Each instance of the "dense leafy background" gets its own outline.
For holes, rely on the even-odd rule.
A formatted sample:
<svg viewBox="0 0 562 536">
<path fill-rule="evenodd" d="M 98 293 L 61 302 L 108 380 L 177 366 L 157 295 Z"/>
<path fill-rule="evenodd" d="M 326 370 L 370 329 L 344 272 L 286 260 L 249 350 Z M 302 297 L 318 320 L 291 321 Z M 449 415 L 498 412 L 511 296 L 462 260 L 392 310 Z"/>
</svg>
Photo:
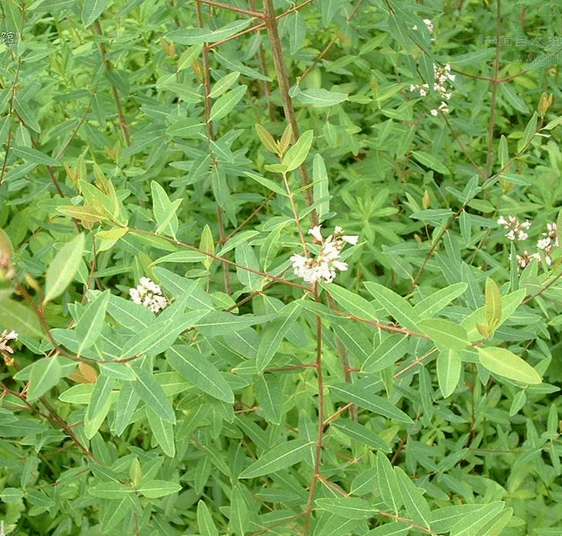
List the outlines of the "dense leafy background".
<svg viewBox="0 0 562 536">
<path fill-rule="evenodd" d="M 516 256 L 535 253 L 548 224 L 556 223 L 562 194 L 560 138 L 560 11 L 554 3 L 522 2 L 351 0 L 201 2 L 178 0 L 3 0 L 0 11 L 0 330 L 16 330 L 20 339 L 2 352 L 0 419 L 0 519 L 3 531 L 23 535 L 313 534 L 317 536 L 357 535 L 548 536 L 561 534 L 560 400 L 557 386 L 562 380 L 559 303 L 562 299 L 558 245 L 521 270 Z M 342 252 L 348 267 L 333 283 L 309 284 L 292 274 L 290 255 L 319 252 L 307 230 L 321 221 L 325 238 L 338 226 L 360 241 Z M 160 285 L 171 304 L 158 315 L 132 302 L 127 292 L 145 275 Z M 532 222 L 526 241 L 510 241 L 498 220 L 514 215 Z M 435 70 L 450 65 L 448 110 L 435 112 L 444 98 L 434 87 Z"/>
</svg>

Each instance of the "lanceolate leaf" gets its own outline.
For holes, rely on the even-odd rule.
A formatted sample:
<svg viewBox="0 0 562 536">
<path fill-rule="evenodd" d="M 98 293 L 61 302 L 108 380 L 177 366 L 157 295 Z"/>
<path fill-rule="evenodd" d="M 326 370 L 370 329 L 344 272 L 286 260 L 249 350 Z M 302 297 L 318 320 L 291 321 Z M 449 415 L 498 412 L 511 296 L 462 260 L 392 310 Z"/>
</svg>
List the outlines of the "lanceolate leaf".
<svg viewBox="0 0 562 536">
<path fill-rule="evenodd" d="M 355 385 L 341 384 L 330 387 L 331 392 L 348 402 L 354 403 L 377 414 L 383 415 L 399 422 L 412 423 L 412 419 L 388 400 L 381 397 L 370 392 L 366 389 L 357 388 Z"/>
<path fill-rule="evenodd" d="M 365 500 L 359 498 L 345 497 L 341 497 L 339 498 L 320 498 L 315 501 L 316 507 L 321 510 L 324 510 L 348 519 L 366 519 L 373 516 L 376 509 Z"/>
<path fill-rule="evenodd" d="M 507 349 L 501 348 L 495 348 L 477 347 L 481 364 L 492 373 L 516 381 L 526 384 L 537 384 L 541 383 L 541 378 L 537 371 L 525 361 Z"/>
<path fill-rule="evenodd" d="M 308 452 L 310 443 L 303 440 L 292 440 L 281 444 L 268 451 L 249 467 L 240 474 L 238 478 L 253 478 L 273 473 L 294 465 L 304 459 Z"/>
<path fill-rule="evenodd" d="M 459 354 L 453 350 L 446 350 L 441 352 L 440 352 L 437 358 L 437 374 L 439 386 L 443 397 L 447 398 L 449 396 L 453 393 L 457 386 L 459 381 L 462 367 L 462 361 Z"/>
<path fill-rule="evenodd" d="M 139 367 L 133 368 L 137 380 L 131 383 L 134 390 L 141 399 L 159 416 L 164 420 L 170 423 L 174 424 L 176 420 L 174 410 L 163 389 L 151 373 Z"/>
<path fill-rule="evenodd" d="M 60 362 L 60 357 L 56 355 L 52 357 L 40 359 L 33 364 L 29 380 L 29 386 L 27 396 L 27 400 L 34 400 L 40 397 L 58 383 L 62 375 L 62 370 Z"/>
<path fill-rule="evenodd" d="M 226 381 L 221 373 L 207 358 L 200 354 L 198 350 L 189 347 L 185 345 L 177 345 L 166 351 L 166 358 L 169 364 L 184 378 L 195 386 L 213 397 L 228 403 L 234 403 L 234 394 L 231 387 Z"/>
<path fill-rule="evenodd" d="M 57 297 L 64 292 L 64 291 L 71 282 L 79 268 L 85 244 L 85 238 L 84 234 L 79 234 L 63 246 L 49 266 L 46 276 L 46 285 L 44 303 Z"/>
<path fill-rule="evenodd" d="M 373 282 L 366 282 L 365 286 L 367 289 L 379 303 L 400 325 L 408 329 L 418 332 L 419 330 L 417 323 L 419 319 L 417 314 L 409 303 L 405 299 L 381 284 Z"/>
<path fill-rule="evenodd" d="M 425 319 L 417 323 L 423 333 L 427 335 L 438 344 L 446 348 L 459 351 L 465 348 L 469 345 L 468 336 L 465 329 L 460 325 L 445 319 Z"/>
<path fill-rule="evenodd" d="M 502 298 L 497 284 L 489 277 L 486 282 L 486 288 L 485 292 L 486 302 L 486 326 L 490 335 L 495 331 L 500 324 L 502 319 Z"/>
</svg>

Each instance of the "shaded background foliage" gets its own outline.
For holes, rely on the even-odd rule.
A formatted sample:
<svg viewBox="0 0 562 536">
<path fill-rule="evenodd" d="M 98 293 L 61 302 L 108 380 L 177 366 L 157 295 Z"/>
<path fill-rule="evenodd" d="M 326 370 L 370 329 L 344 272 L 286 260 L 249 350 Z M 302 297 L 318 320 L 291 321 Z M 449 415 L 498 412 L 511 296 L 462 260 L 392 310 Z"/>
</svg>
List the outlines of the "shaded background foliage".
<svg viewBox="0 0 562 536">
<path fill-rule="evenodd" d="M 519 271 L 516 260 L 556 219 L 561 192 L 558 105 L 560 98 L 560 14 L 555 3 L 405 2 L 318 0 L 297 5 L 275 1 L 279 36 L 272 29 L 272 3 L 84 0 L 4 1 L 1 7 L 0 116 L 0 250 L 11 261 L 1 266 L 0 327 L 20 333 L 15 355 L 4 354 L 0 415 L 1 519 L 18 534 L 294 534 L 420 534 L 542 536 L 560 533 L 559 397 L 560 369 L 558 252 Z M 349 267 L 332 285 L 304 286 L 290 274 L 290 255 L 301 250 L 300 234 L 318 221 L 328 230 L 339 224 L 362 243 L 346 250 Z M 157 280 L 173 303 L 158 317 L 127 300 L 127 292 L 144 275 Z M 544 383 L 526 382 L 520 359 L 512 376 L 476 351 L 484 342 L 476 324 L 490 331 L 485 345 L 509 350 L 535 367 Z M 434 67 L 450 64 L 454 75 L 448 113 L 431 114 L 441 101 L 433 87 Z M 512 215 L 533 220 L 527 243 L 509 243 L 497 218 Z M 301 143 L 304 166 L 282 176 L 289 145 Z M 283 152 L 263 132 L 288 142 Z M 448 336 L 431 331 L 432 324 L 450 327 Z M 315 137 L 310 150 L 302 143 L 308 130 Z M 292 195 L 303 227 L 296 227 Z M 426 98 L 414 88 L 429 84 Z M 286 107 L 289 85 L 294 114 Z"/>
</svg>

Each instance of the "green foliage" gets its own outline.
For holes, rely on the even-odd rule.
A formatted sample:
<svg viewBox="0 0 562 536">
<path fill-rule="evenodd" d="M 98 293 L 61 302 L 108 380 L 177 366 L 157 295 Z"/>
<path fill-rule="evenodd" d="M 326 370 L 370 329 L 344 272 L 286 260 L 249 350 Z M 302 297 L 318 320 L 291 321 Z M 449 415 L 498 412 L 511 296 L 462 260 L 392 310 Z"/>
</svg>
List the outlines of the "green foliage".
<svg viewBox="0 0 562 536">
<path fill-rule="evenodd" d="M 194 2 L 125 0 L 4 0 L 0 14 L 0 534 L 63 536 L 117 534 L 176 536 L 194 534 L 357 536 L 546 536 L 560 533 L 561 465 L 560 417 L 562 264 L 557 230 L 562 224 L 560 125 L 553 103 L 559 98 L 559 13 L 548 6 L 479 3 L 331 0 L 308 2 Z"/>
</svg>

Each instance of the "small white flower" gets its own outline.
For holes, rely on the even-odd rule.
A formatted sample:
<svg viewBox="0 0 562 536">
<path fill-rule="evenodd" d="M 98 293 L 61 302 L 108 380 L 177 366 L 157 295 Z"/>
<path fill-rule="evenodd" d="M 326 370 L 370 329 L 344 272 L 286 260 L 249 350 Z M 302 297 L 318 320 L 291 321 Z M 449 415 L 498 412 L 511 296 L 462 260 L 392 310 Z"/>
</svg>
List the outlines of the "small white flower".
<svg viewBox="0 0 562 536">
<path fill-rule="evenodd" d="M 525 240 L 528 238 L 528 234 L 524 231 L 531 226 L 531 222 L 527 220 L 524 222 L 520 222 L 516 216 L 508 216 L 508 220 L 505 220 L 505 218 L 501 217 L 496 222 L 501 225 L 508 231 L 506 234 L 506 238 L 513 241 L 518 240 Z"/>
<path fill-rule="evenodd" d="M 160 287 L 147 277 L 140 277 L 140 283 L 136 288 L 132 288 L 129 290 L 129 294 L 133 302 L 142 305 L 147 308 L 156 313 L 165 308 L 169 303 L 167 298 L 162 295 L 162 291 Z"/>
<path fill-rule="evenodd" d="M 12 330 L 13 331 L 4 330 L 0 338 L 0 352 L 6 352 L 12 354 L 15 352 L 10 346 L 10 340 L 17 340 L 19 336 L 16 332 Z"/>
<path fill-rule="evenodd" d="M 307 257 L 297 254 L 291 255 L 292 266 L 296 275 L 311 283 L 319 281 L 332 282 L 337 275 L 336 270 L 340 271 L 344 271 L 348 269 L 348 264 L 339 260 L 340 254 L 345 244 L 356 245 L 359 237 L 343 235 L 343 230 L 340 226 L 336 226 L 333 234 L 324 240 L 321 234 L 321 226 L 316 226 L 308 231 L 321 245 L 321 249 L 316 257 Z"/>
</svg>

